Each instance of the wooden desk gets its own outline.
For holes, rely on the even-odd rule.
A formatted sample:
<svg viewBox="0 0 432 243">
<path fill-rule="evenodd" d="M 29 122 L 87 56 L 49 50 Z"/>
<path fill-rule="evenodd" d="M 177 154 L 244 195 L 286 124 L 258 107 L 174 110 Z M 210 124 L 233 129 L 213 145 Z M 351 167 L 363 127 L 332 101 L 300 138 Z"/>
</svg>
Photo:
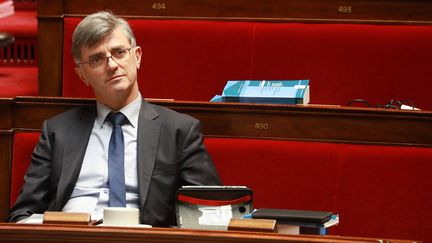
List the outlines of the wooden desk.
<svg viewBox="0 0 432 243">
<path fill-rule="evenodd" d="M 133 242 L 149 242 L 170 243 L 174 242 L 191 243 L 207 243 L 234 242 L 238 243 L 243 242 L 253 242 L 257 243 L 272 242 L 321 242 L 325 243 L 334 242 L 375 242 L 379 243 L 384 242 L 406 243 L 415 241 L 367 238 L 336 236 L 289 235 L 273 233 L 263 233 L 232 231 L 219 231 L 191 230 L 167 228 L 141 228 L 119 227 L 83 226 L 42 225 L 30 225 L 8 224 L 0 224 L 0 242 L 51 242 Z"/>
<path fill-rule="evenodd" d="M 394 145 L 432 147 L 432 111 L 413 111 L 367 108 L 315 105 L 270 105 L 231 103 L 221 103 L 178 101 L 149 100 L 150 102 L 167 107 L 182 113 L 188 114 L 200 120 L 203 125 L 203 132 L 206 136 L 221 137 L 253 138 L 268 139 L 283 139 L 307 141 L 337 142 L 348 143 Z M 68 109 L 80 106 L 94 106 L 94 99 L 51 98 L 37 97 L 19 97 L 12 100 L 4 100 L 4 110 L 5 123 L 3 127 L 0 120 L 0 129 L 12 130 L 40 130 L 43 120 Z"/>
</svg>

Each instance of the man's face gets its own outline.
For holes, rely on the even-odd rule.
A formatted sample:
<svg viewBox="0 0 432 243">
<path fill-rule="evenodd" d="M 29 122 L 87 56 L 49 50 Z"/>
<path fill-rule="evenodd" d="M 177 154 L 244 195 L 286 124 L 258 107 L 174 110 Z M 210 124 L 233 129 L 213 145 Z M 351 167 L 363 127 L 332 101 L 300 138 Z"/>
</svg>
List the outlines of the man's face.
<svg viewBox="0 0 432 243">
<path fill-rule="evenodd" d="M 103 62 L 102 67 L 95 68 L 88 64 L 81 64 L 74 69 L 85 84 L 92 87 L 94 91 L 97 100 L 108 105 L 112 99 L 122 99 L 126 102 L 129 102 L 135 98 L 138 93 L 137 76 L 137 71 L 139 68 L 141 56 L 141 50 L 138 46 L 132 48 L 125 32 L 121 27 L 117 27 L 114 31 L 99 43 L 89 48 L 85 47 L 81 47 L 81 62 L 88 62 L 88 61 L 102 58 Z M 130 49 L 130 53 L 126 50 L 128 58 L 119 62 L 107 57 L 113 55 L 120 50 Z"/>
</svg>

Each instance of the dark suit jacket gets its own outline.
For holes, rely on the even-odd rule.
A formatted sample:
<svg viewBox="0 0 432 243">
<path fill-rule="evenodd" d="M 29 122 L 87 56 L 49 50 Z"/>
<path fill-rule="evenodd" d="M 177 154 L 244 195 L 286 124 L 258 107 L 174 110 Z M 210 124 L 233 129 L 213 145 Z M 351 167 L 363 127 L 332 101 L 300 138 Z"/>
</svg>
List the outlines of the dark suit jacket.
<svg viewBox="0 0 432 243">
<path fill-rule="evenodd" d="M 199 121 L 191 117 L 160 106 L 153 105 L 143 101 L 140 111 L 138 125 L 137 145 L 138 149 L 137 154 L 138 181 L 140 201 L 140 223 L 156 226 L 165 226 L 176 225 L 175 212 L 175 191 L 183 185 L 220 185 L 220 180 L 213 164 L 203 144 L 203 136 L 200 131 L 200 125 Z M 96 107 L 85 107 L 70 110 L 47 120 L 43 124 L 42 132 L 38 143 L 32 155 L 32 161 L 25 177 L 25 183 L 19 196 L 10 213 L 8 221 L 15 222 L 34 213 L 42 213 L 46 211 L 60 211 L 68 200 L 76 184 L 93 125 L 96 115 Z"/>
</svg>

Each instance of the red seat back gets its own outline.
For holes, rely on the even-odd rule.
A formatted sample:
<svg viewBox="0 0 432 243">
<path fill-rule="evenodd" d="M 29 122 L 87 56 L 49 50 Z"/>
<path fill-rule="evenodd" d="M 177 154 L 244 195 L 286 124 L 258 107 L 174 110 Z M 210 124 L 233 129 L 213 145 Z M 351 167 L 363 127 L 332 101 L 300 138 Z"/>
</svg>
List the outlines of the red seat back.
<svg viewBox="0 0 432 243">
<path fill-rule="evenodd" d="M 331 229 L 329 233 L 363 237 L 391 238 L 424 240 L 426 242 L 432 241 L 432 226 L 429 222 L 431 216 L 432 194 L 429 189 L 432 185 L 429 174 L 432 169 L 432 152 L 430 148 L 346 144 L 253 139 L 223 138 L 205 138 L 205 144 L 216 165 L 224 185 L 245 185 L 253 189 L 254 207 L 258 208 L 262 207 L 332 211 L 340 214 L 341 224 Z M 27 169 L 31 154 L 39 136 L 37 132 L 28 133 L 18 132 L 14 134 L 12 170 L 11 206 L 16 199 L 23 184 L 23 177 Z"/>
<path fill-rule="evenodd" d="M 24 182 L 24 176 L 26 172 L 29 165 L 31 159 L 31 155 L 38 140 L 40 133 L 38 132 L 15 132 L 13 135 L 12 158 L 11 186 L 10 203 L 11 207 L 15 203 Z"/>
<path fill-rule="evenodd" d="M 432 90 L 430 59 L 432 55 L 432 26 L 341 24 L 262 23 L 246 22 L 169 20 L 150 20 L 134 19 L 129 21 L 135 31 L 138 43 L 143 48 L 143 58 L 138 80 L 142 93 L 149 98 L 163 98 L 181 100 L 208 101 L 215 95 L 221 93 L 226 81 L 238 79 L 311 79 L 311 103 L 345 105 L 348 101 L 358 98 L 366 99 L 372 104 L 384 104 L 393 99 L 412 99 L 419 108 L 432 109 L 432 99 L 428 98 L 428 90 Z M 74 29 L 80 19 L 76 18 L 64 18 L 64 52 L 63 95 L 67 97 L 93 97 L 91 89 L 87 88 L 74 72 L 74 64 L 70 54 L 71 38 Z"/>
</svg>

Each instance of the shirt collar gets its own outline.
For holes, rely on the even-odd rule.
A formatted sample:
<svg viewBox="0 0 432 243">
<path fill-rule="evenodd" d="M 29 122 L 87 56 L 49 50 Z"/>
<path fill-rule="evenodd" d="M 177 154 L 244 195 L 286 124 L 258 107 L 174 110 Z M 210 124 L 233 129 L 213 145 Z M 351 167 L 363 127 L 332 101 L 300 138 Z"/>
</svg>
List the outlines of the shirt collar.
<svg viewBox="0 0 432 243">
<path fill-rule="evenodd" d="M 119 110 L 121 112 L 125 115 L 129 122 L 133 127 L 137 127 L 140 108 L 141 107 L 142 97 L 140 93 L 138 93 L 138 95 L 136 99 L 124 107 Z M 112 110 L 108 107 L 105 105 L 99 102 L 97 102 L 97 114 L 96 121 L 97 127 L 102 128 L 105 121 L 106 117 Z"/>
</svg>

